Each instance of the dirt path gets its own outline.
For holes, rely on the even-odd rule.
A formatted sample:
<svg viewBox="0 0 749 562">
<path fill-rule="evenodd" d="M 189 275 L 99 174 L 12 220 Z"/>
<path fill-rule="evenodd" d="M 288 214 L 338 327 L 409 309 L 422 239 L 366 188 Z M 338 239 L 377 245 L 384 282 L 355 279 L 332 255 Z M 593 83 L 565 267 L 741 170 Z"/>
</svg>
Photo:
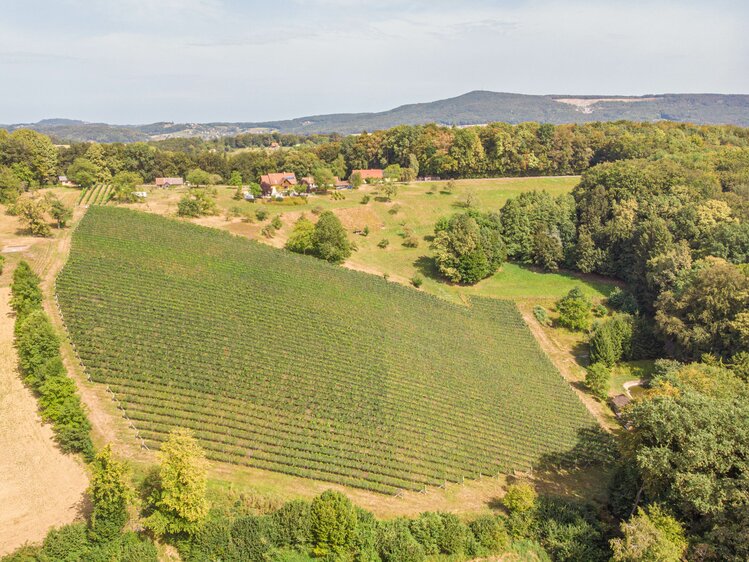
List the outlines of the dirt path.
<svg viewBox="0 0 749 562">
<path fill-rule="evenodd" d="M 43 539 L 49 528 L 72 522 L 78 516 L 88 481 L 82 463 L 73 456 L 63 454 L 54 443 L 51 426 L 42 424 L 38 414 L 36 399 L 23 384 L 17 371 L 17 359 L 13 341 L 13 329 L 14 319 L 9 305 L 10 289 L 3 286 L 0 290 L 0 413 L 0 523 L 0 555 L 6 554 L 26 542 L 37 542 Z"/>
<path fill-rule="evenodd" d="M 552 339 L 544 330 L 535 319 L 530 308 L 518 302 L 518 307 L 524 320 L 539 344 L 563 377 L 571 386 L 587 409 L 603 429 L 610 431 L 616 428 L 616 424 L 606 412 L 605 407 L 590 395 L 579 388 L 581 377 L 575 372 L 579 367 L 570 353 Z"/>
</svg>

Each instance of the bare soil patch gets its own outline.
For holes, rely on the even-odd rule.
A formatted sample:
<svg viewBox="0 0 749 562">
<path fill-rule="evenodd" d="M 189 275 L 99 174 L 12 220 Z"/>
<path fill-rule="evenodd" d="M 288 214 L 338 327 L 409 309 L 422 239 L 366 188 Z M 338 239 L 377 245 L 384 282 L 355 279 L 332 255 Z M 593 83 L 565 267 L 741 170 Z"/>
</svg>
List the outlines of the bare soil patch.
<svg viewBox="0 0 749 562">
<path fill-rule="evenodd" d="M 74 521 L 79 515 L 88 481 L 83 465 L 77 458 L 62 453 L 54 442 L 51 426 L 42 424 L 38 414 L 37 403 L 30 390 L 23 385 L 17 370 L 17 358 L 13 343 L 13 316 L 9 306 L 10 290 L 4 286 L 0 291 L 0 409 L 0 497 L 0 555 L 8 553 L 25 543 L 41 541 L 51 527 L 63 525 Z"/>
</svg>

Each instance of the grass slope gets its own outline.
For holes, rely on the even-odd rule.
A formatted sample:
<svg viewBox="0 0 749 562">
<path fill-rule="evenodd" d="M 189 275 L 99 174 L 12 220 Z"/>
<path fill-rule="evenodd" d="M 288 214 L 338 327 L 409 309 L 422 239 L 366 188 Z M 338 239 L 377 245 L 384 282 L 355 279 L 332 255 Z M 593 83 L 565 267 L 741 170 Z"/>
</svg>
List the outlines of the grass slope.
<svg viewBox="0 0 749 562">
<path fill-rule="evenodd" d="M 92 206 L 75 233 L 70 257 L 57 282 L 58 299 L 73 341 L 92 379 L 110 385 L 149 445 L 157 445 L 174 425 L 192 427 L 212 458 L 389 493 L 534 466 L 546 456 L 562 456 L 575 448 L 594 425 L 591 417 L 536 344 L 512 302 L 474 297 L 470 309 L 385 280 L 272 248 L 217 231 L 125 209 Z"/>
</svg>

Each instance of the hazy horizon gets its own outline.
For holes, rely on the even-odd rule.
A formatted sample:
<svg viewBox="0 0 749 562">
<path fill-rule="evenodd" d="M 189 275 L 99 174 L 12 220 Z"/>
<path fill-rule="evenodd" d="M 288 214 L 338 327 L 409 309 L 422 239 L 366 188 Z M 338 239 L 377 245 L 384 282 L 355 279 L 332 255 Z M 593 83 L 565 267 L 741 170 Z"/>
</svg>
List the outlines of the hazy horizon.
<svg viewBox="0 0 749 562">
<path fill-rule="evenodd" d="M 383 0 L 374 6 L 352 0 L 292 0 L 274 3 L 232 0 L 8 0 L 0 26 L 0 71 L 10 86 L 0 91 L 0 123 L 29 123 L 52 117 L 118 124 L 139 124 L 157 122 L 265 122 L 319 114 L 385 111 L 401 105 L 445 99 L 476 90 L 530 94 L 626 96 L 668 93 L 749 94 L 749 6 L 737 0 L 705 1 L 656 0 L 648 3 L 535 0 L 472 0 L 467 2 Z"/>
</svg>

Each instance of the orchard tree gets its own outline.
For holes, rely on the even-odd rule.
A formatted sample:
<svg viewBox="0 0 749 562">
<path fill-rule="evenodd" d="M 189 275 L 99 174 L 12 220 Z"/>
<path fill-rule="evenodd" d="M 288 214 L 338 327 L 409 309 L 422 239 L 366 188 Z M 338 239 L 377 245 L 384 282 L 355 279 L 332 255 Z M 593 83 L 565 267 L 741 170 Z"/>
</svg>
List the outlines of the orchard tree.
<svg viewBox="0 0 749 562">
<path fill-rule="evenodd" d="M 208 503 L 206 498 L 207 464 L 203 450 L 188 429 L 179 428 L 170 432 L 168 439 L 162 446 L 159 456 L 161 460 L 159 472 L 159 486 L 150 499 L 154 510 L 144 521 L 144 525 L 158 536 L 184 533 L 191 534 L 197 531 L 208 512 Z"/>
<path fill-rule="evenodd" d="M 71 220 L 73 215 L 72 209 L 64 205 L 60 199 L 54 196 L 48 197 L 49 205 L 49 213 L 54 220 L 56 221 L 58 229 L 64 228 L 69 220 Z"/>
<path fill-rule="evenodd" d="M 41 197 L 19 197 L 10 209 L 15 214 L 34 236 L 48 237 L 53 235 L 47 220 L 46 213 L 50 210 L 48 200 Z"/>
<path fill-rule="evenodd" d="M 383 185 L 382 190 L 388 201 L 390 201 L 395 198 L 398 192 L 398 188 L 397 184 L 393 183 L 387 183 Z"/>
<path fill-rule="evenodd" d="M 89 535 L 95 542 L 106 542 L 117 538 L 121 532 L 128 519 L 128 503 L 133 497 L 132 491 L 128 484 L 128 472 L 126 464 L 114 458 L 111 447 L 108 445 L 99 452 L 91 464 L 91 481 L 88 493 L 91 499 L 92 507 L 89 528 Z"/>
</svg>

